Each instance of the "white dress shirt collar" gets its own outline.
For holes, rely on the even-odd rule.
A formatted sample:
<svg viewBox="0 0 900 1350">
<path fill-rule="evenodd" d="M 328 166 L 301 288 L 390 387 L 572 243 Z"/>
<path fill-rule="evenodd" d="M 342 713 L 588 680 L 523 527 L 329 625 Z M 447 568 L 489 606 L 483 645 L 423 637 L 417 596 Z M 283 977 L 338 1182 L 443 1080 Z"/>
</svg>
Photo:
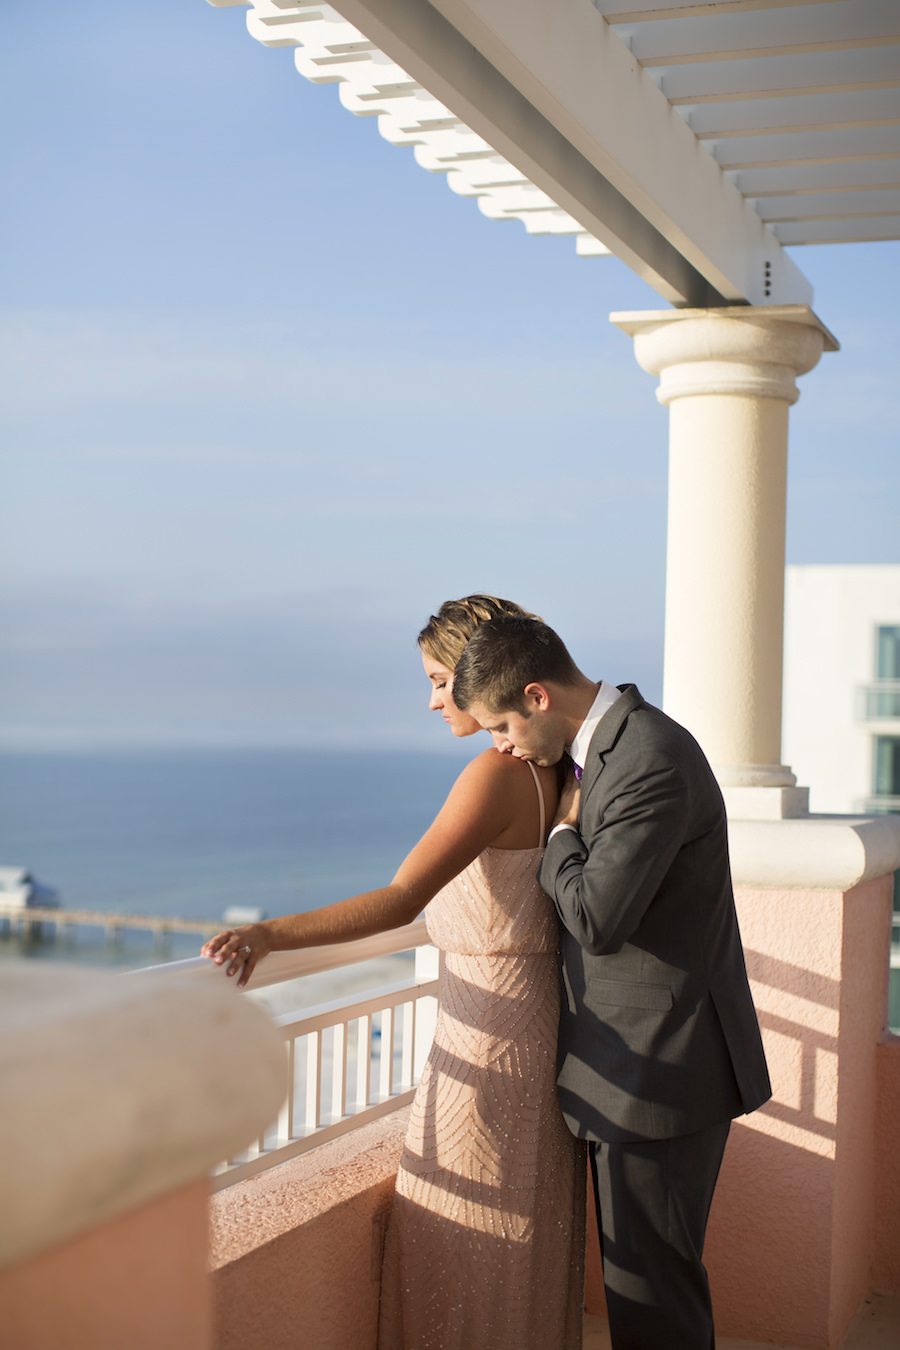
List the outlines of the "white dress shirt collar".
<svg viewBox="0 0 900 1350">
<path fill-rule="evenodd" d="M 572 760 L 582 768 L 584 767 L 590 743 L 597 726 L 604 715 L 621 696 L 620 690 L 606 681 L 601 680 L 597 694 L 586 717 L 568 750 Z"/>
</svg>

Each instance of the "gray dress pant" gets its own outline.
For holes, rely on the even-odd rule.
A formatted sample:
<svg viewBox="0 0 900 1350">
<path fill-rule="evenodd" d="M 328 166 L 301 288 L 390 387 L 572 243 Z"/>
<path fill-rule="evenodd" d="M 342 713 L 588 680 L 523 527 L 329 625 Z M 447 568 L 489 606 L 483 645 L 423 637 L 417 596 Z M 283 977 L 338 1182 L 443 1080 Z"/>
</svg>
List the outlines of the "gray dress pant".
<svg viewBox="0 0 900 1350">
<path fill-rule="evenodd" d="M 714 1350 L 715 1345 L 709 1287 L 702 1256 L 707 1220 L 731 1122 L 727 1121 L 690 1135 L 635 1143 L 592 1143 L 590 1147 L 612 1350 Z"/>
</svg>

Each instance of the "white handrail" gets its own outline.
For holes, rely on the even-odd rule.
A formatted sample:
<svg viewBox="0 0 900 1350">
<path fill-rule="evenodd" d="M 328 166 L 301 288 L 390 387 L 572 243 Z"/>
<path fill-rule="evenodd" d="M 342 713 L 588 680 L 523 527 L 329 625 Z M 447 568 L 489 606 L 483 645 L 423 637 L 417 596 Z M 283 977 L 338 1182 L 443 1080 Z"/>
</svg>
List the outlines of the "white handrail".
<svg viewBox="0 0 900 1350">
<path fill-rule="evenodd" d="M 329 1140 L 363 1126 L 411 1102 L 415 1089 L 417 1065 L 421 1063 L 433 1032 L 440 980 L 428 980 L 383 987 L 353 1000 L 344 999 L 274 1018 L 286 1037 L 286 1098 L 278 1118 L 243 1155 L 222 1164 L 210 1181 L 216 1191 L 278 1165 Z M 372 1058 L 378 1058 L 377 1087 L 373 1085 Z"/>
<path fill-rule="evenodd" d="M 274 1017 L 285 1037 L 285 1099 L 278 1117 L 242 1156 L 222 1162 L 210 1182 L 218 1190 L 275 1166 L 337 1136 L 345 1134 L 410 1102 L 433 1034 L 439 989 L 436 958 L 417 959 L 417 973 L 409 981 Z M 424 918 L 420 917 L 407 926 L 355 941 L 294 951 L 272 953 L 259 963 L 247 985 L 249 992 L 310 975 L 430 946 Z M 193 979 L 226 978 L 226 969 L 201 956 L 131 972 L 130 976 L 177 975 Z"/>
<path fill-rule="evenodd" d="M 259 989 L 303 976 L 341 968 L 347 965 L 406 952 L 429 943 L 424 917 L 420 916 L 410 924 L 359 940 L 284 952 L 273 952 L 257 965 L 247 985 L 248 990 Z M 205 957 L 196 957 L 144 968 L 131 974 L 154 975 L 189 974 L 202 970 L 224 971 L 225 967 L 217 967 Z"/>
</svg>

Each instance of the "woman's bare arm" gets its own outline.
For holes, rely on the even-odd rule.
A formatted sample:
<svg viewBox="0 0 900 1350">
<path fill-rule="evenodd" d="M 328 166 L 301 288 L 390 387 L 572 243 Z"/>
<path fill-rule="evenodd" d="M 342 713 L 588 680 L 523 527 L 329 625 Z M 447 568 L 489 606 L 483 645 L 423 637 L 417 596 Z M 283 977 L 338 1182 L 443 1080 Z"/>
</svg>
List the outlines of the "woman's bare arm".
<svg viewBox="0 0 900 1350">
<path fill-rule="evenodd" d="M 229 977 L 240 971 L 239 986 L 244 987 L 258 961 L 269 952 L 351 941 L 412 922 L 432 897 L 507 829 L 522 804 L 523 773 L 528 779 L 527 790 L 534 794 L 530 773 L 521 762 L 490 748 L 477 757 L 462 771 L 434 822 L 402 864 L 389 885 L 307 913 L 295 914 L 227 930 L 207 941 L 201 952 L 220 965 L 227 963 Z"/>
</svg>

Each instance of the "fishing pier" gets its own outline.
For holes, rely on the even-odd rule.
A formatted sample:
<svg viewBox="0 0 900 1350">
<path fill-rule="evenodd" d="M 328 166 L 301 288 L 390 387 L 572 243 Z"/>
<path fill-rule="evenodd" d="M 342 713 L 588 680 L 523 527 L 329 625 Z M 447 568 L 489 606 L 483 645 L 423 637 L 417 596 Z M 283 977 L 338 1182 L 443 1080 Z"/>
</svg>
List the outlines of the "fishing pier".
<svg viewBox="0 0 900 1350">
<path fill-rule="evenodd" d="M 124 932 L 131 930 L 152 934 L 154 951 L 166 951 L 174 934 L 193 934 L 205 939 L 214 935 L 227 926 L 222 920 L 192 920 L 156 915 L 143 915 L 51 907 L 27 906 L 0 903 L 0 936 L 18 935 L 24 941 L 52 940 L 59 944 L 74 943 L 77 927 L 103 928 L 107 947 L 122 946 Z M 52 939 L 48 929 L 53 925 Z"/>
</svg>

